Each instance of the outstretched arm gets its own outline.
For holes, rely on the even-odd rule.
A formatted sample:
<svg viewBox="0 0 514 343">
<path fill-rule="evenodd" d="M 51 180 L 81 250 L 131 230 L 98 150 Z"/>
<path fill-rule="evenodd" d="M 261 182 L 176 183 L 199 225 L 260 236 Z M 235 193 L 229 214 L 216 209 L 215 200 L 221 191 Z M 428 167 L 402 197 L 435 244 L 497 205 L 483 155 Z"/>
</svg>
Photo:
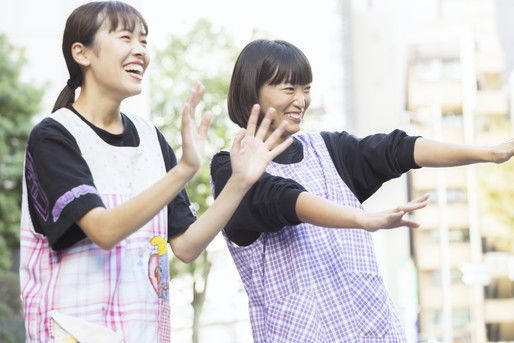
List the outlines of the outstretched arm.
<svg viewBox="0 0 514 343">
<path fill-rule="evenodd" d="M 487 162 L 502 163 L 508 161 L 514 154 L 514 139 L 492 146 L 472 146 L 466 145 L 445 143 L 423 138 L 418 138 L 415 143 L 414 150 L 414 158 L 417 165 L 424 167 L 447 167 L 464 165 L 483 162 Z"/>
<path fill-rule="evenodd" d="M 404 226 L 411 228 L 415 228 L 420 225 L 415 222 L 403 218 L 405 214 L 422 208 L 427 205 L 428 195 L 423 196 L 404 205 L 399 206 L 393 209 L 381 212 L 373 213 L 354 208 L 339 205 L 326 199 L 318 197 L 307 192 L 302 192 L 298 198 L 296 205 L 296 211 L 299 218 L 304 222 L 310 223 L 318 226 L 336 228 L 360 228 L 372 232 L 381 229 L 389 229 Z"/>
<path fill-rule="evenodd" d="M 166 175 L 151 186 L 133 198 L 118 206 L 108 209 L 101 207 L 94 208 L 77 220 L 77 224 L 91 241 L 104 249 L 108 250 L 140 228 L 149 221 L 181 191 L 185 185 L 194 175 L 200 166 L 201 156 L 206 135 L 210 122 L 210 115 L 204 116 L 197 132 L 194 123 L 194 115 L 195 109 L 203 95 L 204 87 L 197 83 L 191 92 L 182 112 L 182 121 L 181 132 L 183 140 L 183 156 L 177 165 L 169 171 Z"/>
<path fill-rule="evenodd" d="M 275 112 L 273 109 L 269 109 L 258 130 L 256 125 L 260 107 L 256 104 L 252 109 L 246 132 L 242 131 L 235 139 L 230 153 L 232 168 L 232 174 L 225 186 L 211 207 L 181 234 L 171 238 L 170 243 L 175 255 L 184 262 L 191 262 L 199 255 L 226 224 L 237 208 L 240 202 L 248 190 L 260 177 L 271 160 L 280 154 L 292 143 L 292 138 L 288 139 L 272 149 L 271 148 L 283 132 L 286 124 L 285 120 L 265 141 L 264 139 Z"/>
</svg>

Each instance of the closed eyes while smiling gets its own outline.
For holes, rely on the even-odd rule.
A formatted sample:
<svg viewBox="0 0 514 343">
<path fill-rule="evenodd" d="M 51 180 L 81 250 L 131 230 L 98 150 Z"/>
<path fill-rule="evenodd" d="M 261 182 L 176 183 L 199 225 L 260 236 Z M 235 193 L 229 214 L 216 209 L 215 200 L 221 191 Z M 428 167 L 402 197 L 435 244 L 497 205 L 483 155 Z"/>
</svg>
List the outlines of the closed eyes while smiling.
<svg viewBox="0 0 514 343">
<path fill-rule="evenodd" d="M 286 86 L 281 89 L 288 92 L 292 92 L 291 93 L 295 91 L 295 87 L 293 86 Z M 309 86 L 305 86 L 303 89 L 303 90 L 305 93 L 309 93 L 311 88 L 310 84 Z"/>
<path fill-rule="evenodd" d="M 132 35 L 127 33 L 125 33 L 121 35 L 120 38 L 126 41 L 131 41 L 132 39 Z M 147 42 L 146 38 L 142 38 L 141 40 L 140 38 L 140 44 L 144 46 L 145 47 L 147 46 Z"/>
</svg>

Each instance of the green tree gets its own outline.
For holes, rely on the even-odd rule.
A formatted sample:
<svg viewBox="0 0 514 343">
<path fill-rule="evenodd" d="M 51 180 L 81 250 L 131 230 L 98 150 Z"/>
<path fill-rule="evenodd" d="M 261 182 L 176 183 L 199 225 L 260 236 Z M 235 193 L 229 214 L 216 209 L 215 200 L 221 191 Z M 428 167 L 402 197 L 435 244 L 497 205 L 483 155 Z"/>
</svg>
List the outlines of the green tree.
<svg viewBox="0 0 514 343">
<path fill-rule="evenodd" d="M 157 52 L 153 64 L 153 75 L 157 76 L 151 79 L 151 101 L 154 120 L 162 131 L 175 152 L 180 156 L 180 113 L 184 102 L 194 82 L 199 81 L 205 86 L 206 90 L 202 103 L 199 108 L 198 115 L 206 109 L 210 110 L 214 116 L 209 133 L 206 156 L 211 156 L 217 149 L 228 146 L 233 135 L 229 130 L 230 126 L 226 108 L 226 99 L 231 72 L 238 50 L 229 36 L 222 30 L 215 29 L 209 21 L 203 19 L 198 21 L 190 31 L 181 37 L 171 37 L 165 48 Z M 173 277 L 183 274 L 190 274 L 193 280 L 192 290 L 193 294 L 192 306 L 193 310 L 193 342 L 198 343 L 199 321 L 205 299 L 208 278 L 211 266 L 207 252 L 205 252 L 192 264 L 184 264 L 176 259 L 172 261 L 170 270 Z M 202 168 L 194 179 L 189 182 L 186 188 L 192 204 L 200 216 L 213 201 L 209 186 L 209 165 L 205 162 Z"/>
<path fill-rule="evenodd" d="M 22 185 L 22 174 L 25 146 L 31 126 L 31 117 L 39 110 L 43 92 L 42 89 L 21 80 L 22 69 L 26 62 L 22 50 L 11 45 L 5 35 L 0 34 L 0 341 L 4 342 L 23 340 L 19 335 L 8 331 L 11 326 L 20 326 L 21 314 L 19 299 L 18 274 L 9 270 L 12 264 L 12 254 L 18 251 L 19 241 L 19 228 Z"/>
</svg>

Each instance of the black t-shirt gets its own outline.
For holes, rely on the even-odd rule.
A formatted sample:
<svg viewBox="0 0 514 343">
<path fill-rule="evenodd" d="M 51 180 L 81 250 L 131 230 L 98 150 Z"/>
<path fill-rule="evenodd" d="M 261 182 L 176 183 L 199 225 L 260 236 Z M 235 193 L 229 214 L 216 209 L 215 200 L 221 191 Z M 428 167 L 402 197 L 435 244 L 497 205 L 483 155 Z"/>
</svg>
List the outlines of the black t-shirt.
<svg viewBox="0 0 514 343">
<path fill-rule="evenodd" d="M 395 130 L 388 134 L 374 134 L 361 139 L 346 132 L 321 132 L 322 136 L 336 169 L 340 176 L 361 203 L 377 191 L 383 183 L 404 173 L 413 168 L 420 168 L 415 163 L 413 154 L 415 140 L 419 137 L 409 136 L 403 131 Z M 301 223 L 296 213 L 295 207 L 297 198 L 305 189 L 302 185 L 293 180 L 265 173 L 262 177 L 255 183 L 245 196 L 235 213 L 224 228 L 226 234 L 235 243 L 241 246 L 245 246 L 254 242 L 262 232 L 275 232 L 288 225 L 296 225 Z M 214 156 L 211 165 L 211 173 L 214 185 L 215 198 L 221 192 L 231 174 L 230 156 L 228 152 L 222 151 Z M 299 140 L 294 139 L 293 144 L 273 161 L 283 164 L 297 163 L 303 159 L 303 146 Z"/>
<path fill-rule="evenodd" d="M 29 211 L 35 231 L 46 236 L 54 250 L 66 249 L 86 237 L 83 231 L 75 224 L 78 219 L 92 209 L 98 207 L 106 207 L 98 194 L 89 168 L 82 156 L 76 140 L 64 126 L 49 116 L 35 126 L 30 134 L 27 148 L 25 170 L 27 186 Z M 168 238 L 185 231 L 196 219 L 190 208 L 190 203 L 184 189 L 167 205 L 168 215 Z M 70 106 L 69 109 L 77 115 L 92 128 L 99 137 L 110 145 L 121 147 L 134 147 L 139 145 L 139 137 L 136 127 L 128 117 L 122 114 L 124 129 L 122 134 L 113 134 L 97 127 L 88 121 Z M 160 145 L 166 171 L 172 169 L 177 163 L 175 154 L 161 133 L 156 128 L 156 132 Z M 56 205 L 59 199 L 66 199 L 65 206 Z"/>
</svg>

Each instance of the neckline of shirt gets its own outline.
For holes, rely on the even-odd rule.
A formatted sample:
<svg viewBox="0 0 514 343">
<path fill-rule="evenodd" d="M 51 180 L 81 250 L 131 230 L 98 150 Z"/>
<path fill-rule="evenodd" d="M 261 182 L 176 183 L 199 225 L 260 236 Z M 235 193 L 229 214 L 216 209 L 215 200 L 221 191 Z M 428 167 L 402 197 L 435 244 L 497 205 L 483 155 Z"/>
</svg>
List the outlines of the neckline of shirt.
<svg viewBox="0 0 514 343">
<path fill-rule="evenodd" d="M 65 107 L 75 114 L 83 121 L 92 128 L 95 133 L 106 143 L 113 146 L 124 147 L 135 147 L 139 146 L 140 141 L 138 133 L 136 128 L 133 122 L 124 113 L 120 112 L 124 128 L 123 132 L 119 134 L 114 134 L 107 131 L 103 129 L 98 127 L 89 121 L 83 116 L 71 105 Z"/>
<path fill-rule="evenodd" d="M 280 164 L 288 164 L 297 163 L 303 160 L 303 146 L 301 142 L 295 137 L 293 137 L 293 143 L 283 152 L 272 161 Z"/>
</svg>

